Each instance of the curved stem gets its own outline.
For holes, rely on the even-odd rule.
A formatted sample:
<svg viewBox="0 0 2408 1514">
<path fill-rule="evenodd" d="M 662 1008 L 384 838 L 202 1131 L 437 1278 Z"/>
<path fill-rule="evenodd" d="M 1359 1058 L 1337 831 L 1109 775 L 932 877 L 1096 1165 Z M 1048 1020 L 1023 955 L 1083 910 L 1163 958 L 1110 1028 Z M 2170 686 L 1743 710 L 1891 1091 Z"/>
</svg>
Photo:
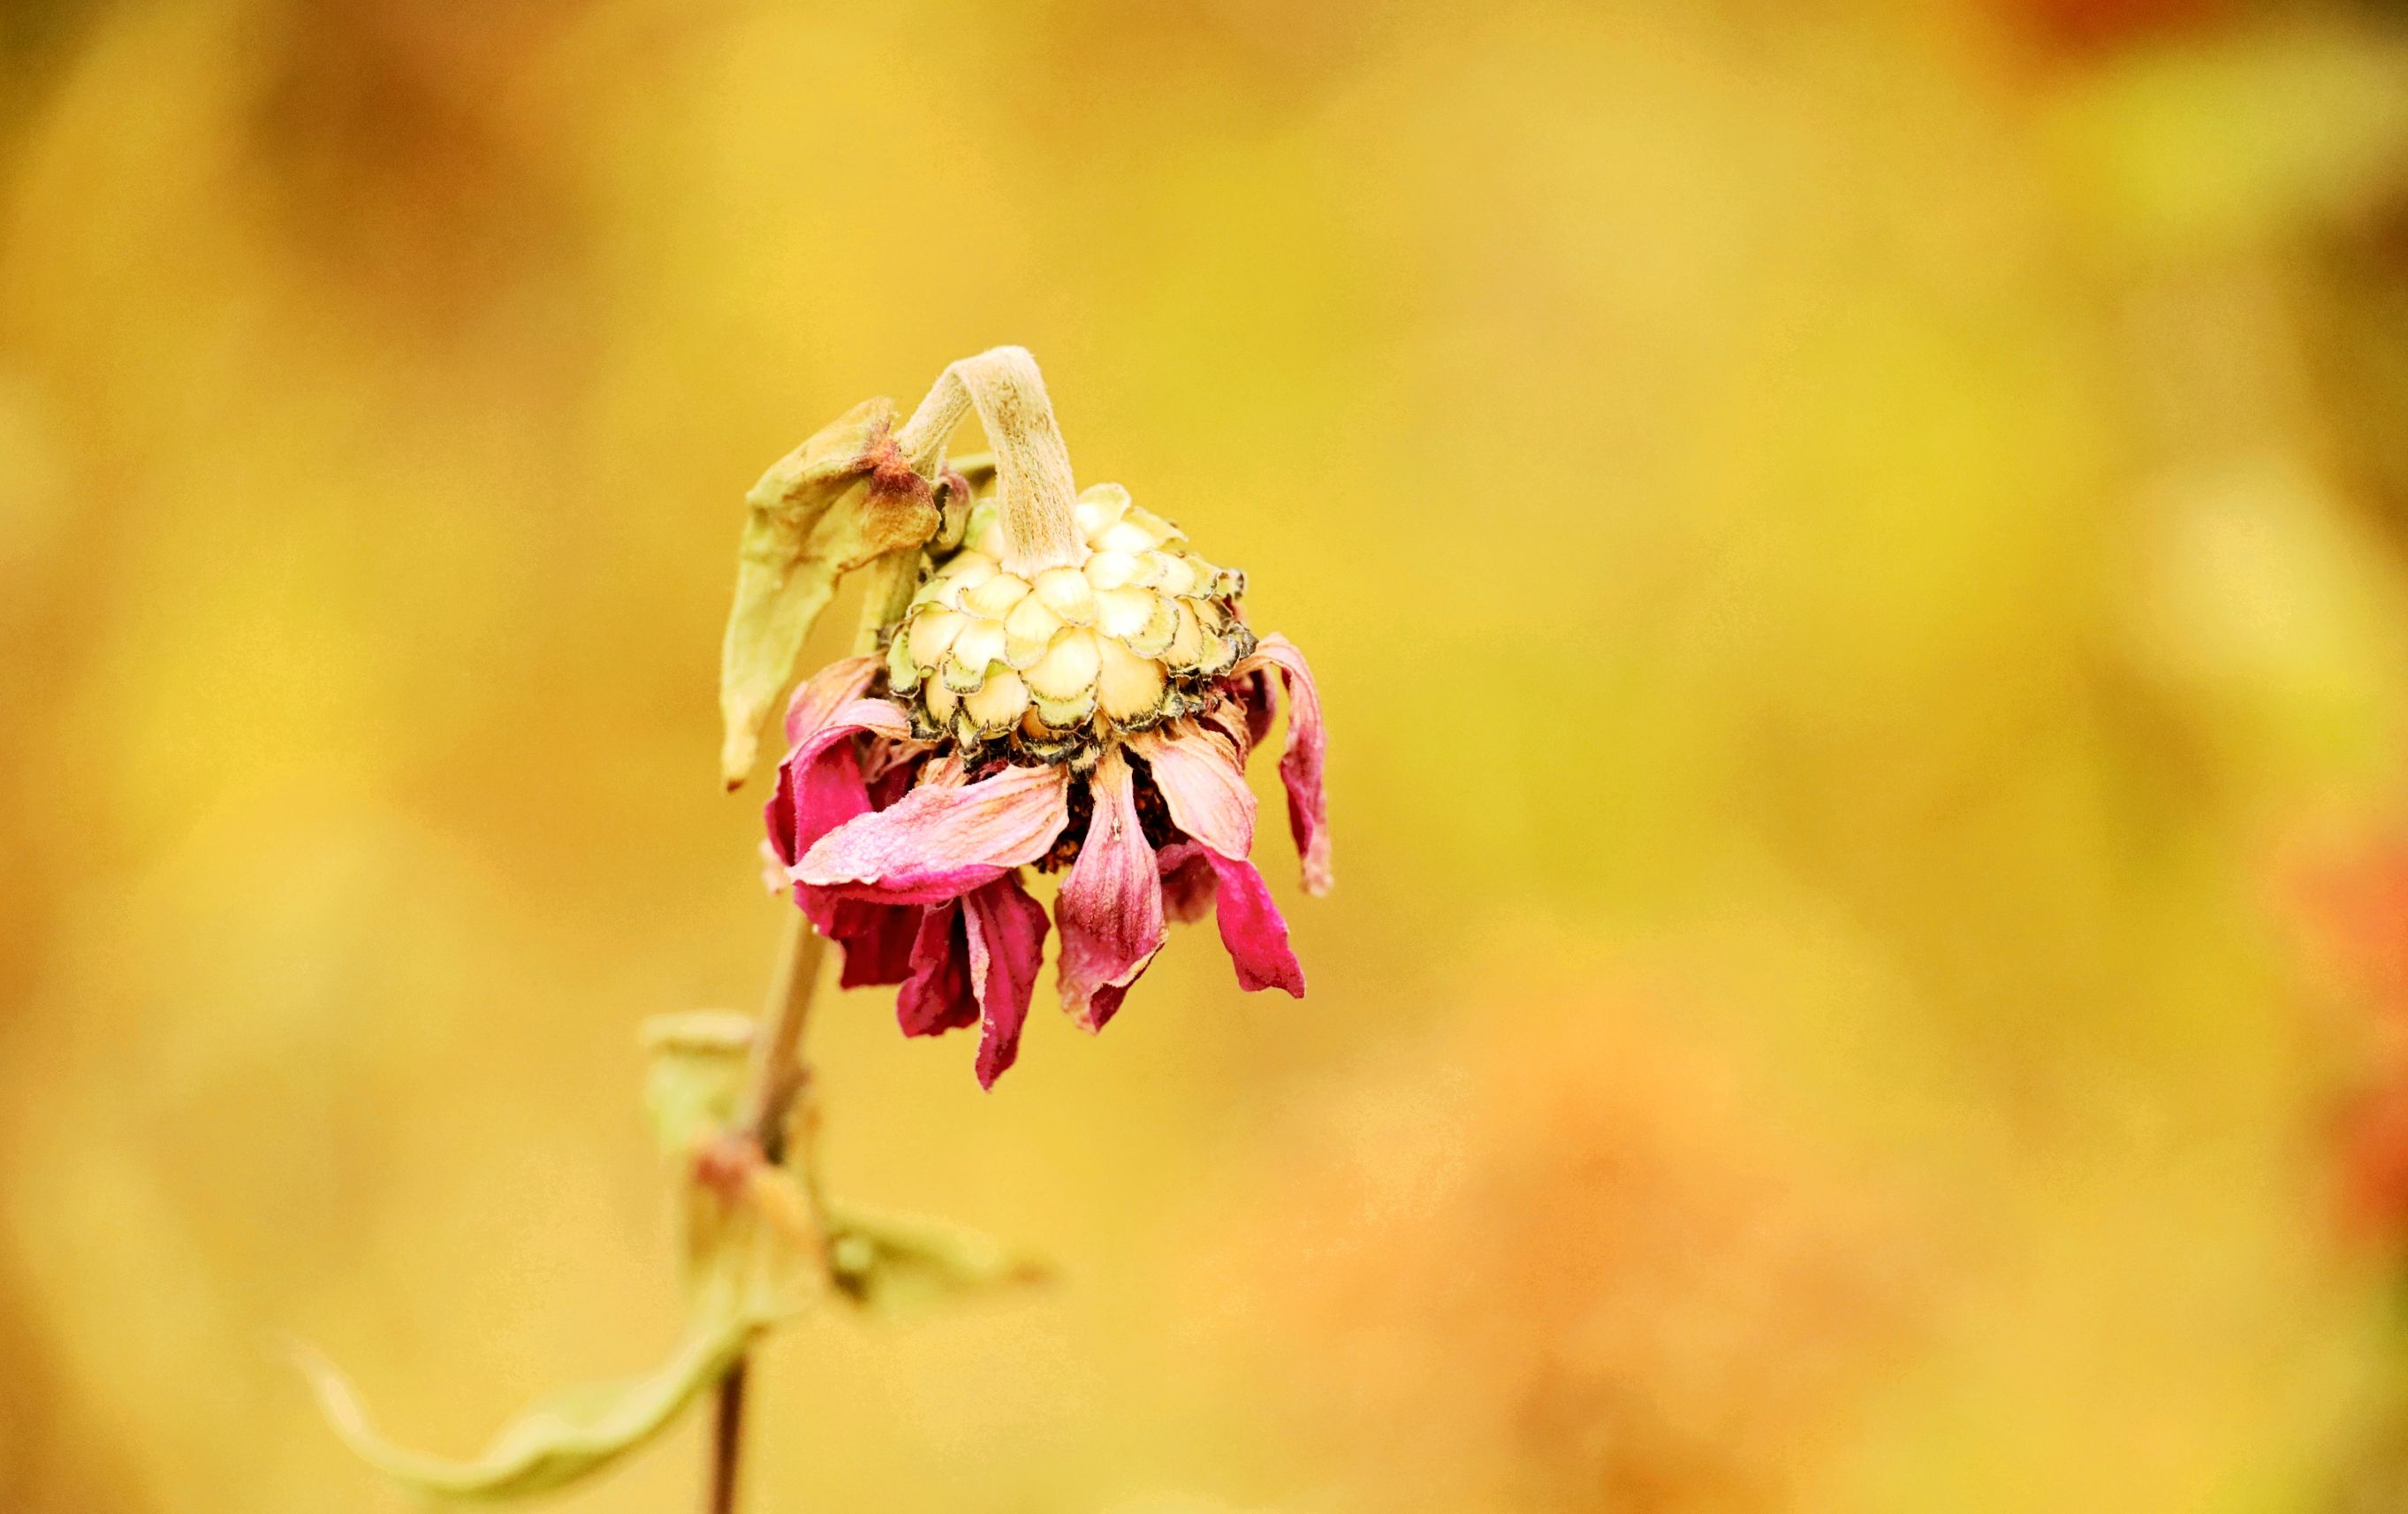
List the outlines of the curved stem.
<svg viewBox="0 0 2408 1514">
<path fill-rule="evenodd" d="M 1048 568 L 1077 565 L 1082 554 L 1073 511 L 1077 491 L 1066 447 L 1035 359 L 1025 349 L 1005 345 L 952 364 L 896 437 L 912 467 L 925 477 L 933 472 L 945 441 L 965 415 L 974 408 L 994 451 L 997 478 L 996 497 L 1006 545 L 1003 568 L 1025 578 Z"/>
</svg>

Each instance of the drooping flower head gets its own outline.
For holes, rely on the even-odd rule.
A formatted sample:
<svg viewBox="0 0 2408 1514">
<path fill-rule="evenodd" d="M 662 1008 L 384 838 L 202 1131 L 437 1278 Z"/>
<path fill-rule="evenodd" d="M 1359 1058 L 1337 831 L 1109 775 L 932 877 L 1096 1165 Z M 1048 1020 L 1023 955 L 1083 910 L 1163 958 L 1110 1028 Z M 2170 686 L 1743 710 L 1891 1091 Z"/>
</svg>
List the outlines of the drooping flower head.
<svg viewBox="0 0 2408 1514">
<path fill-rule="evenodd" d="M 1242 988 L 1305 989 L 1283 921 L 1252 859 L 1256 810 L 1243 767 L 1272 722 L 1274 683 L 1288 693 L 1288 733 L 1281 769 L 1308 893 L 1330 884 L 1319 699 L 1302 654 L 1279 635 L 1257 638 L 1242 619 L 1243 575 L 1199 556 L 1179 528 L 1105 483 L 1072 498 L 1066 465 L 1014 473 L 1011 436 L 994 436 L 1003 465 L 996 494 L 971 511 L 957 545 L 935 544 L 882 657 L 857 656 L 831 665 L 797 690 L 787 714 L 788 755 L 767 815 L 770 844 L 813 925 L 843 946 L 845 985 L 899 984 L 898 1018 L 909 1035 L 982 1025 L 977 1074 L 987 1086 L 1013 1060 L 1050 929 L 1046 911 L 1026 887 L 1029 872 L 1056 874 L 1057 981 L 1065 1010 L 1090 1031 L 1105 1025 L 1166 941 L 1168 924 L 1214 915 Z M 1032 405 L 1001 408 L 1058 445 L 1039 384 Z"/>
</svg>

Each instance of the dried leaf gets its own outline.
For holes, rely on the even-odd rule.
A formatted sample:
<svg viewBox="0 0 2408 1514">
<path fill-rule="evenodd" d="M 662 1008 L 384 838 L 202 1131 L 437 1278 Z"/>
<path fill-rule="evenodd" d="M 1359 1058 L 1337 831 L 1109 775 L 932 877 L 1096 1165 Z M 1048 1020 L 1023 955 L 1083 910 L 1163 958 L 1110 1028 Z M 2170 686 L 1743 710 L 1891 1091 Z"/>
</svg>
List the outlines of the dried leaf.
<svg viewBox="0 0 2408 1514">
<path fill-rule="evenodd" d="M 857 1305 L 881 1315 L 902 1316 L 972 1295 L 1050 1281 L 1052 1267 L 1042 1260 L 1008 1247 L 983 1233 L 918 1217 L 886 1215 L 848 1205 L 829 1206 L 829 1272 L 839 1291 Z"/>
<path fill-rule="evenodd" d="M 686 1329 L 669 1358 L 648 1375 L 576 1387 L 540 1401 L 498 1433 L 482 1454 L 469 1461 L 452 1461 L 398 1446 L 376 1431 L 350 1381 L 321 1355 L 303 1348 L 295 1353 L 335 1430 L 356 1453 L 388 1477 L 423 1494 L 496 1502 L 552 1491 L 604 1468 L 655 1436 L 699 1393 L 713 1384 L 759 1335 L 815 1293 L 825 1272 L 823 1251 L 806 1203 L 789 1174 L 767 1164 L 751 1138 L 730 1132 L 744 1076 L 753 1027 L 742 1015 L 707 1011 L 654 1017 L 644 1030 L 651 1052 L 644 1103 L 662 1149 L 677 1163 L 689 1316 Z"/>
<path fill-rule="evenodd" d="M 497 1435 L 482 1454 L 468 1462 L 452 1461 L 399 1447 L 376 1430 L 350 1381 L 322 1356 L 306 1348 L 296 1348 L 296 1358 L 335 1430 L 353 1451 L 387 1477 L 419 1492 L 464 1500 L 502 1501 L 550 1492 L 600 1470 L 655 1437 L 696 1394 L 714 1385 L 760 1334 L 786 1311 L 735 1277 L 715 1291 L 715 1302 L 697 1309 L 678 1347 L 662 1365 L 640 1377 L 581 1385 L 540 1401 Z"/>
<path fill-rule="evenodd" d="M 843 574 L 890 552 L 916 548 L 937 533 L 941 518 L 933 485 L 913 470 L 893 438 L 893 402 L 879 398 L 856 407 L 769 469 L 748 495 L 748 516 L 739 550 L 738 578 L 722 650 L 723 779 L 733 789 L 748 776 L 757 755 L 760 730 L 790 679 L 807 636 Z"/>
</svg>

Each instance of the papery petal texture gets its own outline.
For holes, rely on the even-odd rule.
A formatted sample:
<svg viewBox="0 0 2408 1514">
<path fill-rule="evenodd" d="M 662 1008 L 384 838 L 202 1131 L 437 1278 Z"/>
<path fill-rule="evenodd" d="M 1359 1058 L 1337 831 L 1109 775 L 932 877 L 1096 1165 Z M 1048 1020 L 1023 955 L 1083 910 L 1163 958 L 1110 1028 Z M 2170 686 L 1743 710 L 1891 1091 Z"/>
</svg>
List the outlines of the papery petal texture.
<svg viewBox="0 0 2408 1514">
<path fill-rule="evenodd" d="M 917 926 L 910 958 L 910 970 L 897 994 L 897 1020 L 906 1036 L 928 1036 L 979 1022 L 980 1009 L 959 902 L 949 901 L 922 910 L 897 910 L 897 914 L 916 916 Z"/>
<path fill-rule="evenodd" d="M 765 813 L 773 846 L 789 868 L 827 833 L 873 811 L 875 798 L 862 779 L 853 738 L 866 733 L 883 738 L 875 744 L 882 750 L 906 744 L 909 719 L 898 707 L 882 700 L 853 699 L 838 706 L 809 711 L 807 721 L 789 723 L 804 731 L 803 739 L 780 768 L 778 786 Z M 844 945 L 843 985 L 849 987 L 899 981 L 907 970 L 911 921 L 883 918 L 875 905 L 849 902 L 831 892 L 796 881 L 795 901 L 819 930 Z M 802 710 L 807 700 L 799 695 L 792 710 Z"/>
<path fill-rule="evenodd" d="M 960 904 L 965 923 L 971 980 L 975 983 L 983 1028 L 975 1070 L 982 1088 L 988 1088 L 1013 1063 L 1041 963 L 1043 944 L 1049 926 L 1044 908 L 1024 889 L 1016 873 L 1010 873 L 965 896 Z"/>
<path fill-rule="evenodd" d="M 1305 976 L 1291 946 L 1286 927 L 1258 871 L 1246 859 L 1227 858 L 1197 843 L 1182 843 L 1163 850 L 1159 863 L 1167 880 L 1177 880 L 1182 905 L 1209 898 L 1215 908 L 1219 930 L 1242 988 L 1250 992 L 1276 987 L 1299 999 L 1305 994 Z M 1209 892 L 1197 889 L 1196 868 L 1208 868 L 1212 880 Z"/>
<path fill-rule="evenodd" d="M 1129 746 L 1145 759 L 1172 820 L 1181 831 L 1228 858 L 1243 858 L 1251 855 L 1257 806 L 1234 748 L 1221 736 L 1209 732 L 1193 721 L 1182 719 L 1162 729 L 1132 736 Z"/>
<path fill-rule="evenodd" d="M 1166 916 L 1173 923 L 1194 923 L 1214 913 L 1217 896 L 1217 876 L 1207 848 L 1198 843 L 1180 842 L 1163 849 L 1156 857 Z"/>
<path fill-rule="evenodd" d="M 1262 638 L 1254 656 L 1239 665 L 1240 674 L 1265 665 L 1279 670 L 1289 695 L 1288 737 L 1279 769 L 1286 789 L 1291 829 L 1301 857 L 1303 883 L 1309 895 L 1326 894 L 1333 886 L 1325 781 L 1326 734 L 1316 685 L 1302 653 L 1283 636 L 1274 633 Z"/>
<path fill-rule="evenodd" d="M 929 904 L 959 897 L 1043 856 L 1068 822 L 1068 775 L 1057 767 L 1013 767 L 966 786 L 924 782 L 886 810 L 862 815 L 819 838 L 794 868 L 797 882 L 847 898 L 895 904 Z"/>
<path fill-rule="evenodd" d="M 802 744 L 841 707 L 863 696 L 879 670 L 878 659 L 866 656 L 842 658 L 828 664 L 795 689 L 785 713 L 784 727 L 788 750 Z"/>
<path fill-rule="evenodd" d="M 1162 888 L 1154 850 L 1143 834 L 1132 771 L 1118 747 L 1106 749 L 1090 782 L 1095 806 L 1087 833 L 1056 901 L 1055 914 L 1063 935 L 1056 978 L 1064 1008 L 1085 1030 L 1097 1031 L 1117 1010 L 1126 992 L 1163 945 L 1167 932 Z"/>
<path fill-rule="evenodd" d="M 924 911 L 917 907 L 877 904 L 850 900 L 833 901 L 826 934 L 844 948 L 839 986 L 846 988 L 903 983 L 914 970 L 914 950 Z"/>
<path fill-rule="evenodd" d="M 900 707 L 883 700 L 852 699 L 814 719 L 804 737 L 781 766 L 778 788 L 765 812 L 771 841 L 790 867 L 827 832 L 873 809 L 852 738 L 867 733 L 898 744 L 909 739 L 909 716 Z"/>
</svg>

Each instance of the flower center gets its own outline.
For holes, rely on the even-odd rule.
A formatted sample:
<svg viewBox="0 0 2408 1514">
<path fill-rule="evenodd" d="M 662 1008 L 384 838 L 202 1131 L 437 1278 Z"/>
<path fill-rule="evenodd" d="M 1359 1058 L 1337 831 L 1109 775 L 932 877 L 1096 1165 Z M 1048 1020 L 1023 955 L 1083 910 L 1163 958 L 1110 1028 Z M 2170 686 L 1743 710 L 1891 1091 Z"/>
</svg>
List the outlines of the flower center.
<svg viewBox="0 0 2408 1514">
<path fill-rule="evenodd" d="M 963 547 L 939 564 L 915 594 L 890 641 L 887 671 L 894 695 L 910 705 L 924 737 L 948 736 L 968 752 L 996 746 L 1014 756 L 1048 762 L 1091 763 L 1108 739 L 1203 707 L 1214 681 L 1253 649 L 1254 638 L 1239 615 L 1243 574 L 1213 566 L 1191 551 L 1179 528 L 1130 502 L 1126 490 L 1107 483 L 1087 489 L 1075 506 L 1083 555 L 1076 565 L 1050 568 L 1025 579 L 1002 569 L 1002 528 L 991 501 L 972 513 Z"/>
</svg>

